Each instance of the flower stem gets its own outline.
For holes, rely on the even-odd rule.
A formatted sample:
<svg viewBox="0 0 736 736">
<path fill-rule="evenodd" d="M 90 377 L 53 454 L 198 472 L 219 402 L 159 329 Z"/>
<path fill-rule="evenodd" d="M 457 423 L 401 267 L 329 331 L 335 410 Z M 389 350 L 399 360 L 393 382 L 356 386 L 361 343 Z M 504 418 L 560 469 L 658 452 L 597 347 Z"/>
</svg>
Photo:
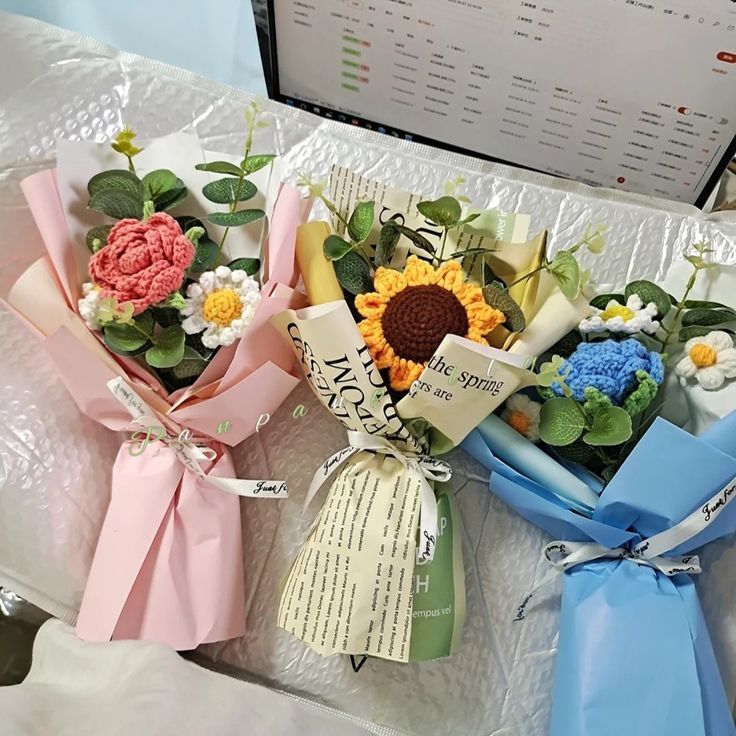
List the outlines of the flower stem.
<svg viewBox="0 0 736 736">
<path fill-rule="evenodd" d="M 131 327 L 141 334 L 145 336 L 153 345 L 157 345 L 157 341 L 153 335 L 149 333 L 138 325 L 135 320 L 134 320 L 129 323 Z"/>
<path fill-rule="evenodd" d="M 443 262 L 444 253 L 447 240 L 449 232 L 449 228 L 445 228 L 441 245 L 439 261 L 439 264 Z"/>
<path fill-rule="evenodd" d="M 666 332 L 664 339 L 654 338 L 661 342 L 660 354 L 664 354 L 666 349 L 669 344 L 682 312 L 685 308 L 685 304 L 696 282 L 699 269 L 695 267 L 687 283 L 684 295 L 678 302 L 674 317 L 671 322 Z"/>
<path fill-rule="evenodd" d="M 518 284 L 528 279 L 535 274 L 547 268 L 547 264 L 545 263 L 520 277 L 507 286 L 507 290 Z"/>
</svg>

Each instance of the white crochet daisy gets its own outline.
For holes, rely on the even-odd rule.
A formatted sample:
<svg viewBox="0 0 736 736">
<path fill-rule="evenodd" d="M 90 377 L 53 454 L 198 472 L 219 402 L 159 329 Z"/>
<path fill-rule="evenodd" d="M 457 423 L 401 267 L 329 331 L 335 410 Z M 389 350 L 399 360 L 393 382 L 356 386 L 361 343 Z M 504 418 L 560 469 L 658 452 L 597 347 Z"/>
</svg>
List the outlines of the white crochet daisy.
<svg viewBox="0 0 736 736">
<path fill-rule="evenodd" d="M 680 360 L 675 369 L 676 373 L 685 378 L 695 378 L 704 390 L 715 390 L 721 387 L 725 380 L 736 377 L 736 351 L 732 337 L 726 332 L 717 330 L 710 332 L 707 336 L 693 338 L 685 344 L 685 356 Z"/>
<path fill-rule="evenodd" d="M 632 294 L 627 300 L 625 305 L 620 304 L 617 300 L 613 299 L 608 302 L 605 310 L 595 309 L 594 315 L 582 321 L 579 326 L 579 330 L 583 333 L 592 333 L 607 332 L 632 335 L 641 332 L 654 334 L 661 324 L 655 318 L 658 310 L 654 303 L 650 303 L 644 306 L 642 299 L 636 294 Z"/>
<path fill-rule="evenodd" d="M 533 442 L 539 441 L 539 434 L 538 430 L 539 426 L 541 404 L 529 399 L 525 394 L 517 393 L 508 398 L 504 409 L 500 417 L 517 431 Z"/>
<path fill-rule="evenodd" d="M 232 344 L 242 336 L 254 316 L 260 297 L 258 283 L 243 270 L 231 270 L 225 266 L 219 266 L 215 270 L 202 273 L 197 282 L 188 286 L 185 304 L 181 311 L 187 317 L 182 323 L 183 330 L 189 334 L 203 332 L 202 343 L 211 349 Z"/>
<path fill-rule="evenodd" d="M 88 282 L 83 284 L 82 288 L 84 296 L 78 300 L 78 311 L 90 330 L 99 330 L 104 326 L 114 321 L 123 324 L 131 324 L 134 310 L 132 302 L 126 302 L 119 305 L 113 297 L 102 297 L 102 291 L 92 283 Z"/>
</svg>

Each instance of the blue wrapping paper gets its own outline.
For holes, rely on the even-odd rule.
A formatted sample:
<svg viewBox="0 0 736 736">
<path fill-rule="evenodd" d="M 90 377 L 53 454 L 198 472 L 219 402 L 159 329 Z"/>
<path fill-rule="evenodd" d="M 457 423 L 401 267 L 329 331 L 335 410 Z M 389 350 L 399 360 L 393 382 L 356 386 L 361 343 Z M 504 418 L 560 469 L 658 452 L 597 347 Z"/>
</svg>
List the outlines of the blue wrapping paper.
<svg viewBox="0 0 736 736">
<path fill-rule="evenodd" d="M 564 573 L 550 736 L 735 736 L 736 731 L 693 581 L 688 574 L 667 575 L 627 559 L 602 559 L 575 566 Z M 490 489 L 524 517 L 547 531 L 556 540 L 597 543 L 609 548 L 626 547 L 673 527 L 697 509 L 707 514 L 706 502 L 736 478 L 736 412 L 731 413 L 698 438 L 658 418 L 603 492 L 591 518 L 576 513 L 560 498 L 493 454 L 494 434 L 481 426 L 464 441 L 462 448 L 491 470 Z M 736 531 L 736 503 L 728 504 L 711 524 L 688 541 L 665 553 L 669 556 L 694 552 L 702 545 Z"/>
</svg>

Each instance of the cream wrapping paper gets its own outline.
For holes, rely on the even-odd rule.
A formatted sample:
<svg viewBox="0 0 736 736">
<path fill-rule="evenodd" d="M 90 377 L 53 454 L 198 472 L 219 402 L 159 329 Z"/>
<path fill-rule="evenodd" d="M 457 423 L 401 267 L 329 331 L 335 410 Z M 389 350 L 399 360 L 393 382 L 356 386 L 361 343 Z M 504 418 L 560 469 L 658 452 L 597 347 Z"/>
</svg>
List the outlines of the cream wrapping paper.
<svg viewBox="0 0 736 736">
<path fill-rule="evenodd" d="M 327 498 L 289 574 L 279 607 L 278 624 L 322 654 L 344 653 L 367 654 L 407 662 L 411 629 L 411 593 L 416 552 L 416 529 L 421 487 L 420 476 L 395 459 L 361 452 L 345 464 L 329 490 Z M 348 429 L 386 438 L 402 451 L 416 455 L 422 448 L 402 424 L 344 300 L 295 311 L 290 309 L 274 317 L 271 322 L 292 346 L 303 367 L 307 379 L 319 399 Z M 329 460 L 321 468 L 327 475 Z"/>
</svg>

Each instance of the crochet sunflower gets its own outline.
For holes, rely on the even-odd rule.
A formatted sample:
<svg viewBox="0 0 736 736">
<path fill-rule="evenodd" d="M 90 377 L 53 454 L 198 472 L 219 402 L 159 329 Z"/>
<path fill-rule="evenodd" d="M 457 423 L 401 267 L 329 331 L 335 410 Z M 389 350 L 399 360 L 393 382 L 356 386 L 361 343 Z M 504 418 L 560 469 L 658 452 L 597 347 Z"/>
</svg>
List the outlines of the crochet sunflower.
<svg viewBox="0 0 736 736">
<path fill-rule="evenodd" d="M 420 375 L 446 335 L 455 334 L 479 343 L 485 343 L 484 337 L 506 320 L 504 314 L 486 303 L 480 287 L 466 282 L 460 263 L 456 261 L 447 262 L 437 269 L 415 256 L 409 256 L 403 272 L 381 267 L 377 269 L 374 279 L 375 292 L 358 295 L 355 301 L 356 308 L 364 319 L 357 325 L 379 370 L 389 368 L 389 385 L 396 390 L 405 392 Z"/>
</svg>

